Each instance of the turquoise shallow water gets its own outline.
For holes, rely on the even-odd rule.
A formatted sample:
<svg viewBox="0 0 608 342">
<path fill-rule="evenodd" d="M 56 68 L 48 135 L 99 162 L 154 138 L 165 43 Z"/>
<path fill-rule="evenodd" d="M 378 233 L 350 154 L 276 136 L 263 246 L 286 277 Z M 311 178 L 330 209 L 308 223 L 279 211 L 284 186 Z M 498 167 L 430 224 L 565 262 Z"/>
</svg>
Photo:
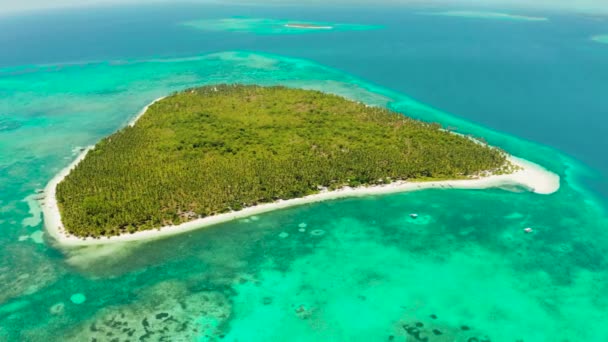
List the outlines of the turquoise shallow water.
<svg viewBox="0 0 608 342">
<path fill-rule="evenodd" d="M 466 341 L 473 337 L 501 341 L 602 340 L 608 338 L 608 328 L 595 323 L 606 319 L 608 280 L 605 252 L 608 224 L 604 210 L 576 181 L 585 168 L 556 150 L 480 127 L 421 104 L 403 95 L 365 82 L 347 74 L 306 60 L 236 51 L 179 59 L 156 59 L 6 68 L 0 70 L 0 89 L 12 91 L 0 99 L 0 106 L 5 114 L 0 142 L 2 231 L 0 258 L 0 336 L 7 340 L 35 340 L 63 338 L 70 340 L 125 338 L 201 340 L 384 340 L 390 337 L 430 337 L 432 341 Z M 418 118 L 458 127 L 461 132 L 481 136 L 512 153 L 541 164 L 562 176 L 562 188 L 552 196 L 536 195 L 519 189 L 474 191 L 438 190 L 328 202 L 280 211 L 217 226 L 159 241 L 108 248 L 54 249 L 52 241 L 40 239 L 40 212 L 26 200 L 74 157 L 77 147 L 89 145 L 126 123 L 146 103 L 169 92 L 200 84 L 234 82 L 289 85 L 333 92 L 374 105 L 387 106 Z M 534 226 L 535 234 L 523 234 L 523 227 Z M 418 220 L 409 219 L 411 211 L 421 214 Z"/>
<path fill-rule="evenodd" d="M 434 12 L 422 13 L 428 15 L 433 15 L 464 18 L 475 19 L 497 20 L 516 21 L 545 21 L 549 19 L 545 17 L 536 17 L 526 16 L 500 12 L 482 11 L 448 11 L 444 12 Z"/>
<path fill-rule="evenodd" d="M 483 121 L 566 148 L 602 167 L 602 146 L 601 90 L 605 83 L 604 45 L 589 41 L 590 32 L 606 32 L 596 27 L 580 29 L 580 22 L 551 16 L 549 22 L 514 22 L 452 18 L 410 15 L 396 10 L 321 11 L 294 9 L 217 8 L 209 12 L 176 6 L 159 10 L 130 9 L 71 14 L 0 21 L 0 42 L 9 47 L 0 59 L 0 341 L 111 340 L 247 341 L 256 340 L 335 341 L 418 340 L 434 341 L 608 341 L 608 302 L 604 296 L 608 289 L 608 217 L 596 190 L 585 182 L 597 172 L 556 149 L 486 128 L 415 101 L 402 90 L 459 112 Z M 328 91 L 374 105 L 386 106 L 414 117 L 458 128 L 459 132 L 479 136 L 517 156 L 532 160 L 561 175 L 561 191 L 546 197 L 518 189 L 473 191 L 437 190 L 327 202 L 274 212 L 158 241 L 107 248 L 60 249 L 44 233 L 35 192 L 73 159 L 81 146 L 90 145 L 127 123 L 145 104 L 168 93 L 193 86 L 222 82 L 277 84 Z M 378 30 L 276 36 L 202 31 L 183 27 L 185 21 L 231 17 L 233 12 L 261 19 L 266 15 L 322 22 L 381 24 L 386 27 Z M 584 91 L 571 94 L 558 86 L 534 88 L 550 74 Z M 492 78 L 493 86 L 459 81 Z M 231 51 L 237 48 L 253 48 L 278 54 Z M 570 50 L 554 42 L 554 38 L 577 47 Z M 578 107 L 576 123 L 565 114 Z M 491 70 L 496 64 L 514 79 Z M 152 57 L 177 52 L 182 58 Z M 454 83 L 442 83 L 440 75 L 454 78 Z M 56 63 L 73 60 L 96 60 L 100 62 Z M 488 51 L 478 52 L 474 45 L 481 42 Z M 539 70 L 521 79 L 522 70 Z M 532 235 L 522 233 L 528 225 L 536 230 Z M 475 73 L 464 60 L 480 66 Z M 567 66 L 554 56 L 567 56 Z M 523 43 L 514 37 L 535 37 Z M 312 61 L 348 70 L 350 74 Z M 411 31 L 396 25 L 404 20 Z M 414 221 L 409 216 L 413 211 L 421 215 Z M 563 132 L 557 122 L 572 128 Z M 512 51 L 531 50 L 521 56 Z M 552 129 L 538 130 L 546 122 Z"/>
</svg>

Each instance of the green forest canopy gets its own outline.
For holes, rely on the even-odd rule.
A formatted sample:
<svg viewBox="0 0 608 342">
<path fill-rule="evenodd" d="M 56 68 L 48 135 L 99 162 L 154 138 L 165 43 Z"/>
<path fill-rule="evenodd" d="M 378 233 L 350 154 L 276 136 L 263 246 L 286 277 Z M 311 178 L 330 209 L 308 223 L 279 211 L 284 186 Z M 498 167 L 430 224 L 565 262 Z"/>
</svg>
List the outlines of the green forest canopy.
<svg viewBox="0 0 608 342">
<path fill-rule="evenodd" d="M 334 189 L 346 186 L 374 185 L 399 180 L 420 180 L 465 178 L 486 170 L 496 173 L 509 172 L 511 167 L 502 151 L 441 129 L 440 125 L 421 122 L 382 108 L 372 107 L 337 96 L 316 91 L 286 88 L 236 85 L 219 85 L 186 90 L 172 95 L 152 105 L 134 126 L 128 126 L 101 140 L 57 187 L 57 199 L 66 231 L 79 236 L 107 236 L 156 228 L 278 200 L 295 198 L 319 192 L 323 188 Z"/>
</svg>

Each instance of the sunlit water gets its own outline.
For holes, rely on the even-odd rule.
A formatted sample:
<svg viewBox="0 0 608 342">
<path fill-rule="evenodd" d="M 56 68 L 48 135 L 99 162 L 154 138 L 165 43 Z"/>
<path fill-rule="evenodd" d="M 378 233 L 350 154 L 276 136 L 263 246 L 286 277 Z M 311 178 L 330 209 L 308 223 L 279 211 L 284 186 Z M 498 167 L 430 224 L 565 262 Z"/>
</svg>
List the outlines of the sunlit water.
<svg viewBox="0 0 608 342">
<path fill-rule="evenodd" d="M 3 67 L 0 71 L 0 245 L 0 339 L 7 340 L 134 340 L 219 340 L 368 341 L 428 337 L 430 341 L 600 341 L 608 339 L 608 327 L 599 323 L 608 320 L 607 217 L 599 196 L 582 181 L 594 171 L 553 148 L 487 129 L 417 102 L 406 95 L 308 60 L 269 54 L 232 51 L 181 58 L 95 58 L 101 62 Z M 68 250 L 56 247 L 44 234 L 35 190 L 43 187 L 49 179 L 72 160 L 80 147 L 90 145 L 128 122 L 148 101 L 187 87 L 221 82 L 276 84 L 324 90 L 374 105 L 385 106 L 422 120 L 435 121 L 484 138 L 518 156 L 537 162 L 562 176 L 561 190 L 553 195 L 537 195 L 520 189 L 471 191 L 443 189 L 320 203 L 257 216 L 154 242 Z M 524 234 L 523 228 L 534 227 L 534 234 Z"/>
</svg>

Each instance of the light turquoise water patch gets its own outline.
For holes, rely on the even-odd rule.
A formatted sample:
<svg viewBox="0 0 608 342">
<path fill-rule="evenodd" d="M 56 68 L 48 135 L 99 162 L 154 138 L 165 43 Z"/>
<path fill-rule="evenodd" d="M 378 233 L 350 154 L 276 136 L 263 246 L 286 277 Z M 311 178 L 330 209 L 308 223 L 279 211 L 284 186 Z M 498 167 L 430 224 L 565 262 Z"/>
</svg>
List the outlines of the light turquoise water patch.
<svg viewBox="0 0 608 342">
<path fill-rule="evenodd" d="M 499 20 L 508 21 L 548 21 L 549 19 L 545 17 L 538 17 L 519 15 L 512 14 L 499 12 L 481 11 L 443 11 L 441 12 L 424 12 L 419 14 L 427 15 L 442 16 L 455 17 L 477 19 Z"/>
<path fill-rule="evenodd" d="M 81 304 L 85 302 L 86 301 L 86 297 L 84 294 L 80 293 L 75 293 L 77 294 L 73 294 L 70 298 L 70 301 L 75 304 Z"/>
<path fill-rule="evenodd" d="M 232 18 L 195 20 L 182 23 L 182 25 L 205 31 L 218 31 L 241 32 L 252 33 L 262 35 L 291 34 L 300 34 L 320 32 L 339 31 L 360 31 L 381 29 L 383 26 L 375 25 L 367 25 L 340 23 L 277 19 L 257 18 L 234 17 Z"/>
<path fill-rule="evenodd" d="M 101 341 L 110 340 L 114 337 L 120 336 L 127 340 L 142 340 L 149 339 L 155 341 L 159 340 L 178 341 L 213 341 L 220 335 L 230 317 L 231 305 L 224 294 L 220 291 L 191 290 L 187 288 L 183 283 L 168 281 L 152 285 L 138 293 L 138 301 L 132 304 L 111 306 L 101 310 L 94 319 L 89 320 L 64 332 L 61 336 L 68 341 L 89 341 L 94 340 Z M 162 335 L 166 338 L 157 338 Z"/>
<path fill-rule="evenodd" d="M 511 219 L 515 220 L 516 219 L 520 219 L 524 218 L 524 215 L 522 213 L 516 212 L 514 212 L 510 214 L 505 216 L 505 219 Z"/>
<path fill-rule="evenodd" d="M 31 216 L 26 218 L 22 220 L 22 225 L 26 227 L 34 227 L 40 224 L 42 219 L 41 214 L 42 210 L 39 204 L 38 199 L 42 195 L 33 195 L 27 196 L 24 200 L 27 204 L 29 208 L 29 212 Z"/>
<path fill-rule="evenodd" d="M 0 314 L 5 313 L 9 313 L 17 311 L 29 305 L 30 304 L 26 301 L 14 301 L 10 303 L 2 306 L 0 306 Z"/>
<path fill-rule="evenodd" d="M 335 340 L 414 340 L 414 327 L 431 342 L 438 338 L 433 331 L 438 329 L 448 341 L 489 338 L 493 341 L 608 341 L 608 327 L 601 324 L 608 310 L 608 256 L 608 222 L 604 209 L 576 179 L 586 168 L 557 150 L 485 128 L 427 106 L 407 96 L 310 61 L 265 54 L 236 51 L 188 58 L 134 60 L 0 69 L 0 89 L 12 90 L 0 98 L 0 113 L 7 122 L 19 121 L 21 125 L 0 133 L 0 184 L 7 186 L 0 194 L 3 217 L 0 256 L 0 303 L 11 310 L 0 313 L 0 337 L 10 340 L 50 340 L 63 335 L 66 341 L 121 339 L 190 340 L 266 340 L 285 338 L 302 341 Z M 55 250 L 43 244 L 17 242 L 18 238 L 42 227 L 22 227 L 21 222 L 32 215 L 24 199 L 41 187 L 73 159 L 78 147 L 90 145 L 127 123 L 143 106 L 158 97 L 193 86 L 233 82 L 300 87 L 336 93 L 371 105 L 388 107 L 416 118 L 458 128 L 458 132 L 480 136 L 516 155 L 539 163 L 562 176 L 561 190 L 548 196 L 522 192 L 441 189 L 325 202 L 250 217 L 248 222 L 231 222 L 152 242 L 100 248 Z M 78 292 L 89 296 L 85 305 L 55 306 Z M 524 234 L 524 227 L 534 227 L 535 234 Z M 409 214 L 419 213 L 414 223 Z"/>
<path fill-rule="evenodd" d="M 604 35 L 597 35 L 592 37 L 591 39 L 596 42 L 606 44 L 608 44 L 608 34 Z"/>
<path fill-rule="evenodd" d="M 34 243 L 41 244 L 44 242 L 43 237 L 44 233 L 42 230 L 38 230 L 34 232 L 29 236 Z"/>
</svg>

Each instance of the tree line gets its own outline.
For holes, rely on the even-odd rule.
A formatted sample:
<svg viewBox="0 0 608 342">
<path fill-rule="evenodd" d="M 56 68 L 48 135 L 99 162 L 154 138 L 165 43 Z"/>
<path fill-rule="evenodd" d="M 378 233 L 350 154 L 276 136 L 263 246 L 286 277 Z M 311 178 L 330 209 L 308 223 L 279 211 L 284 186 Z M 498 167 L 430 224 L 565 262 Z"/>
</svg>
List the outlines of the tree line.
<svg viewBox="0 0 608 342">
<path fill-rule="evenodd" d="M 383 108 L 367 106 L 338 96 L 315 91 L 289 88 L 236 85 L 218 85 L 186 90 L 174 94 L 152 105 L 133 127 L 128 126 L 101 140 L 57 187 L 57 198 L 65 227 L 70 233 L 80 236 L 107 236 L 156 228 L 278 200 L 294 198 L 316 193 L 323 188 L 334 189 L 346 186 L 374 185 L 400 180 L 429 180 L 466 178 L 487 170 L 494 173 L 511 172 L 511 167 L 503 151 L 442 130 L 440 125 L 418 121 Z"/>
</svg>

